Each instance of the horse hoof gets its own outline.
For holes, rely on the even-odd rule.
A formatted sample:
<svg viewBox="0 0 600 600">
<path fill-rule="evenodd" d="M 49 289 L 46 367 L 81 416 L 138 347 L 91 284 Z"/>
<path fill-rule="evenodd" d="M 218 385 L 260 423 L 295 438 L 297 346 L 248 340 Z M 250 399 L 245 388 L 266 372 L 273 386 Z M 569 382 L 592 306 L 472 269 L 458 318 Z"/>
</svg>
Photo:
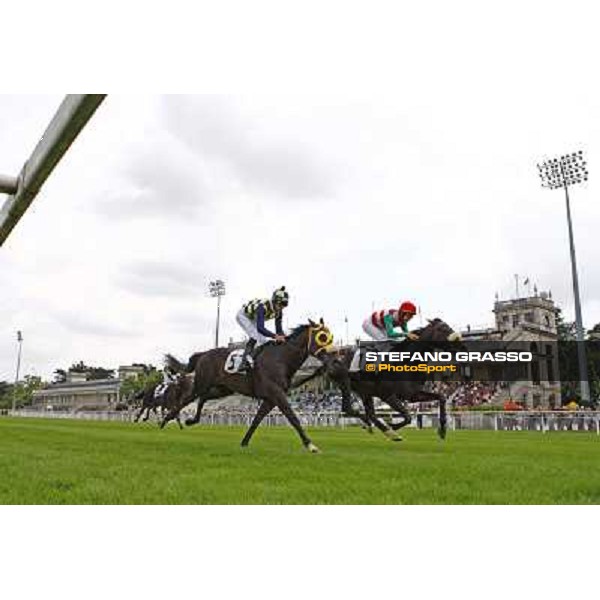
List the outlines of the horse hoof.
<svg viewBox="0 0 600 600">
<path fill-rule="evenodd" d="M 444 440 L 446 437 L 446 431 L 444 430 L 438 430 L 438 435 L 441 440 Z"/>
<path fill-rule="evenodd" d="M 307 447 L 308 451 L 312 453 L 319 453 L 321 452 L 317 446 L 312 443 L 309 443 Z"/>
</svg>

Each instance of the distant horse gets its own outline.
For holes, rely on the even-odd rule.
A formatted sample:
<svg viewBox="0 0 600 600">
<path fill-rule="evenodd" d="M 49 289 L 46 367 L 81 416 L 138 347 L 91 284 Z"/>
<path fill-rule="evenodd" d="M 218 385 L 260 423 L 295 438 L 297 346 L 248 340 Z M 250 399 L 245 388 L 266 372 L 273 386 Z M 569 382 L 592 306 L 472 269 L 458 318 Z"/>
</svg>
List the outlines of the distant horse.
<svg viewBox="0 0 600 600">
<path fill-rule="evenodd" d="M 361 376 L 361 372 L 354 372 L 349 370 L 356 348 L 351 348 L 339 352 L 337 357 L 329 355 L 326 365 L 326 371 L 329 377 L 339 385 L 342 390 L 350 390 L 357 394 L 364 404 L 365 414 L 360 414 L 351 404 L 345 404 L 346 414 L 360 418 L 368 426 L 373 424 L 388 437 L 394 441 L 401 441 L 402 437 L 396 431 L 409 424 L 411 419 L 407 404 L 412 403 L 435 402 L 439 403 L 439 418 L 438 435 L 442 440 L 446 437 L 447 423 L 446 398 L 438 393 L 425 391 L 425 384 L 428 380 L 426 373 L 412 373 L 410 380 L 368 380 Z M 460 335 L 440 319 L 429 320 L 427 326 L 415 332 L 419 337 L 418 341 L 407 340 L 400 343 L 401 351 L 424 351 L 424 343 L 433 350 L 437 344 L 460 341 Z M 380 399 L 401 415 L 402 420 L 390 426 L 377 416 L 374 407 L 374 397 Z M 398 350 L 399 343 L 390 342 L 390 346 Z M 377 348 L 381 349 L 380 343 Z"/>
<path fill-rule="evenodd" d="M 196 397 L 198 401 L 197 411 L 193 418 L 185 421 L 188 426 L 199 422 L 204 404 L 209 400 L 237 394 L 258 398 L 263 400 L 241 444 L 246 447 L 258 425 L 267 414 L 276 407 L 284 414 L 301 439 L 305 447 L 312 452 L 319 451 L 307 435 L 287 398 L 287 393 L 291 386 L 293 377 L 309 355 L 319 357 L 325 354 L 333 340 L 332 334 L 321 319 L 320 323 L 312 322 L 296 327 L 283 343 L 268 343 L 261 346 L 254 360 L 254 366 L 248 374 L 228 373 L 224 368 L 230 352 L 228 348 L 216 348 L 200 354 L 195 363 L 193 390 L 179 404 Z M 168 354 L 167 363 L 171 368 L 180 372 L 187 369 L 184 365 Z M 171 418 L 173 413 L 169 412 L 163 420 L 163 425 Z"/>
<path fill-rule="evenodd" d="M 180 398 L 184 397 L 193 388 L 193 383 L 189 377 L 179 376 L 175 381 L 168 383 L 162 392 L 156 395 L 156 390 L 161 384 L 155 384 L 144 389 L 133 396 L 133 399 L 142 400 L 142 405 L 134 419 L 134 422 L 138 422 L 145 409 L 147 415 L 142 419 L 144 422 L 148 421 L 151 410 L 156 416 L 160 408 L 161 418 L 166 413 L 173 413 L 170 420 L 176 420 L 181 430 L 183 428 L 180 418 L 180 411 L 184 406 L 179 405 Z"/>
<path fill-rule="evenodd" d="M 142 416 L 145 410 L 147 412 L 142 420 L 145 422 L 149 419 L 151 411 L 156 415 L 159 407 L 161 398 L 155 396 L 155 391 L 159 384 L 157 383 L 148 386 L 134 394 L 130 399 L 130 401 L 141 401 L 141 405 L 138 412 L 134 418 L 134 422 L 138 422 Z"/>
</svg>

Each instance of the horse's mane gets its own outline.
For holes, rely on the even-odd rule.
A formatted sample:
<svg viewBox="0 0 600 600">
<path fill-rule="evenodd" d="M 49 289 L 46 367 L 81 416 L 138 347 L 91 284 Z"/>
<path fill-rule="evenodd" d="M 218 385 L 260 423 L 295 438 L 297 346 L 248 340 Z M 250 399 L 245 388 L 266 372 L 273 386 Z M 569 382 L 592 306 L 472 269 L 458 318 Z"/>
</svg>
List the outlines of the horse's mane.
<svg viewBox="0 0 600 600">
<path fill-rule="evenodd" d="M 310 324 L 301 324 L 294 327 L 295 328 L 291 331 L 292 332 L 286 336 L 291 339 L 297 337 L 309 327 L 310 327 Z"/>
</svg>

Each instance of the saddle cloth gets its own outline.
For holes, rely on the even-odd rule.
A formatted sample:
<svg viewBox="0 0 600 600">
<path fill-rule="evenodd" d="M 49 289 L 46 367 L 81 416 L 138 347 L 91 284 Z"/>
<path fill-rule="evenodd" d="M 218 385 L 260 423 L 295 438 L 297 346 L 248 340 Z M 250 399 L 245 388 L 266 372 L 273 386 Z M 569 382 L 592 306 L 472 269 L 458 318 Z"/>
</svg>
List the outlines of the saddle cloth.
<svg viewBox="0 0 600 600">
<path fill-rule="evenodd" d="M 230 374 L 238 373 L 244 351 L 243 349 L 233 349 L 228 355 L 224 364 L 224 371 Z M 248 360 L 251 366 L 253 366 L 253 360 L 252 356 L 248 356 Z"/>
<path fill-rule="evenodd" d="M 167 383 L 162 383 L 155 388 L 154 394 L 154 398 L 156 399 L 163 395 L 166 390 L 167 389 L 169 384 Z"/>
<path fill-rule="evenodd" d="M 349 371 L 352 372 L 358 372 L 360 369 L 360 349 L 356 347 L 352 360 L 350 364 Z"/>
</svg>

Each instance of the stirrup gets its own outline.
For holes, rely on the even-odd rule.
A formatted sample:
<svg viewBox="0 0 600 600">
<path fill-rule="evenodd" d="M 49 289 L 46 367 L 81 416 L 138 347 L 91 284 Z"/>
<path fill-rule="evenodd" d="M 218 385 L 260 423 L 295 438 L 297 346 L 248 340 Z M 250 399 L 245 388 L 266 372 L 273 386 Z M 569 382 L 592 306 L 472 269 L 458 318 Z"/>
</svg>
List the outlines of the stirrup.
<svg viewBox="0 0 600 600">
<path fill-rule="evenodd" d="M 254 361 L 253 361 L 251 356 L 249 355 L 245 357 L 243 361 L 240 365 L 237 370 L 237 373 L 247 373 L 247 372 L 252 370 L 254 366 Z"/>
</svg>

